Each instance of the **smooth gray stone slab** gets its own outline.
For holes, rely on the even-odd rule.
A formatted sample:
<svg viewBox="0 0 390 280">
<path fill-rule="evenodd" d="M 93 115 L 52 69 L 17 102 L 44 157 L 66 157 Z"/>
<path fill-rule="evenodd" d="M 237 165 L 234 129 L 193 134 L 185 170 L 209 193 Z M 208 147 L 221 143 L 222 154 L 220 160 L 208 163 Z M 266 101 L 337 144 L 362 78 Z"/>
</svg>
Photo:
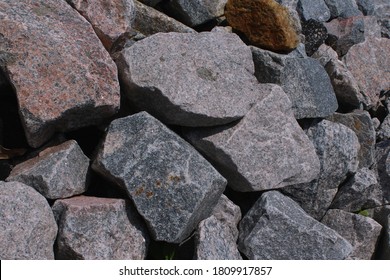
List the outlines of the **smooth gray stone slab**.
<svg viewBox="0 0 390 280">
<path fill-rule="evenodd" d="M 190 145 L 152 116 L 144 111 L 135 115 L 115 120 L 109 126 L 106 137 L 99 148 L 98 154 L 93 164 L 93 169 L 125 189 L 148 226 L 151 235 L 155 240 L 176 243 L 183 241 L 196 227 L 199 222 L 210 215 L 226 186 L 226 180 Z"/>
</svg>

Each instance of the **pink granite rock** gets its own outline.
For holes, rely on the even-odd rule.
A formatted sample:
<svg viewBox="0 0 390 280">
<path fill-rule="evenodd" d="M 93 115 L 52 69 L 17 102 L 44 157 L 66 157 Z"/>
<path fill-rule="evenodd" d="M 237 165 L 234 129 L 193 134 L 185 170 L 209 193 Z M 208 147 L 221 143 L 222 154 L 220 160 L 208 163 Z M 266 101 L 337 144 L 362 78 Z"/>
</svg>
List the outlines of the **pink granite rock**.
<svg viewBox="0 0 390 280">
<path fill-rule="evenodd" d="M 98 123 L 114 114 L 118 109 L 120 101 L 119 86 L 116 67 L 88 22 L 64 1 L 46 0 L 3 0 L 0 6 L 0 40 L 1 66 L 16 93 L 20 109 L 20 115 L 29 145 L 37 147 L 44 143 L 56 131 L 64 131 Z"/>
<path fill-rule="evenodd" d="M 370 38 L 364 42 L 353 46 L 350 49 L 343 59 L 345 64 L 356 80 L 361 90 L 370 100 L 371 107 L 376 106 L 379 100 L 380 91 L 389 90 L 390 88 L 390 40 L 383 38 Z"/>
<path fill-rule="evenodd" d="M 96 33 L 108 51 L 110 50 L 112 45 L 121 35 L 130 30 L 133 21 L 135 17 L 134 0 L 65 0 L 70 4 L 83 16 L 91 23 Z"/>
<path fill-rule="evenodd" d="M 57 200 L 53 206 L 53 211 L 57 221 L 59 228 L 56 246 L 56 253 L 58 258 L 63 259 L 93 259 L 97 260 L 102 259 L 144 259 L 146 255 L 146 234 L 136 211 L 131 205 L 129 201 L 121 199 L 100 198 L 96 197 L 79 196 L 73 198 Z"/>
</svg>

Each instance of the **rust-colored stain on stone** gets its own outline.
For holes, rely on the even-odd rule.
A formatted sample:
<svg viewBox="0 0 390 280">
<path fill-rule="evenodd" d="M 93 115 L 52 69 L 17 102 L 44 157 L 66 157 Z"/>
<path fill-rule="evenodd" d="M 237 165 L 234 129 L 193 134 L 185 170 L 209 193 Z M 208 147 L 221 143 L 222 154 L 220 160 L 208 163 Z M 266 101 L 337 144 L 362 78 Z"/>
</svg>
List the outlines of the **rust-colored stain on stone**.
<svg viewBox="0 0 390 280">
<path fill-rule="evenodd" d="M 287 52 L 296 48 L 299 42 L 299 37 L 294 27 L 293 20 L 290 15 L 288 9 L 279 4 L 273 0 L 229 0 L 226 5 L 225 10 L 225 15 L 228 22 L 233 28 L 243 33 L 253 45 L 263 48 L 278 52 Z"/>
<path fill-rule="evenodd" d="M 5 15 L 0 18 L 0 33 L 3 38 L 0 42 L 0 51 L 5 53 L 5 57 L 9 57 L 1 67 L 9 79 L 17 95 L 21 118 L 29 144 L 34 147 L 38 147 L 51 137 L 56 130 L 65 131 L 99 123 L 104 119 L 111 116 L 119 109 L 120 93 L 116 66 L 96 35 L 89 23 L 83 18 L 65 1 L 45 0 L 4 0 L 0 6 L 0 14 Z"/>
</svg>

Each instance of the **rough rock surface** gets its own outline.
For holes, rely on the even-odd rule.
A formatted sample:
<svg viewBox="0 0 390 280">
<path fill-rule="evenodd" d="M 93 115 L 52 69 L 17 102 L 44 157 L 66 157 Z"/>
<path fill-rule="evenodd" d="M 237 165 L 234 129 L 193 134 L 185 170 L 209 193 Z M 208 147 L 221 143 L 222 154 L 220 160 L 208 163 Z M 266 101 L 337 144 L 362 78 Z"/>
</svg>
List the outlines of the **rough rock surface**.
<svg viewBox="0 0 390 280">
<path fill-rule="evenodd" d="M 325 22 L 329 20 L 330 18 L 330 11 L 324 1 L 325 0 L 299 0 L 297 4 L 297 10 L 302 20 L 307 21 L 311 19 L 317 21 L 321 22 Z"/>
<path fill-rule="evenodd" d="M 229 229 L 219 220 L 213 215 L 208 218 L 200 222 L 196 234 L 195 243 L 196 249 L 194 259 L 201 260 L 243 260 L 237 248 L 236 240 Z"/>
<path fill-rule="evenodd" d="M 374 213 L 374 219 L 380 223 L 383 227 L 383 233 L 382 238 L 378 246 L 378 257 L 385 260 L 390 260 L 390 205 L 375 208 Z"/>
<path fill-rule="evenodd" d="M 360 149 L 358 153 L 359 167 L 370 167 L 374 164 L 375 160 L 375 129 L 371 117 L 367 111 L 359 110 L 352 111 L 354 112 L 344 114 L 336 113 L 329 117 L 328 120 L 342 124 L 353 130 L 358 138 L 360 145 Z"/>
<path fill-rule="evenodd" d="M 341 124 L 331 122 L 323 119 L 322 121 L 308 129 L 307 134 L 310 139 L 313 143 L 320 161 L 321 167 L 319 177 L 310 183 L 294 185 L 283 188 L 282 191 L 298 202 L 305 211 L 317 220 L 321 219 L 331 204 L 337 192 L 339 186 L 347 177 L 347 176 L 356 172 L 358 165 L 358 153 L 360 146 L 356 134 L 349 128 Z"/>
<path fill-rule="evenodd" d="M 362 15 L 362 14 L 359 10 L 355 0 L 324 0 L 329 9 L 331 14 L 331 18 L 342 17 L 340 18 L 345 18 Z"/>
<path fill-rule="evenodd" d="M 224 14 L 224 10 L 227 0 L 190 0 L 192 1 L 184 0 L 170 0 L 167 4 L 168 8 L 173 12 L 178 19 L 184 23 L 189 26 L 194 26 L 202 24 L 221 16 Z"/>
<path fill-rule="evenodd" d="M 26 161 L 14 167 L 10 175 L 6 180 L 9 181 L 17 181 L 33 187 L 45 197 L 49 199 L 53 199 L 64 198 L 80 194 L 86 191 L 87 186 L 86 182 L 87 178 L 87 173 L 89 166 L 89 160 L 78 145 L 76 141 L 71 140 L 57 146 L 48 148 L 43 151 L 36 157 Z"/>
<path fill-rule="evenodd" d="M 220 32 L 206 32 L 198 34 L 178 33 L 158 33 L 138 42 L 129 48 L 124 49 L 117 61 L 121 79 L 125 93 L 129 99 L 141 110 L 147 111 L 166 123 L 185 126 L 209 126 L 229 123 L 244 116 L 254 103 L 265 94 L 259 90 L 258 83 L 253 74 L 254 68 L 250 49 L 235 34 Z"/>
<path fill-rule="evenodd" d="M 134 28 L 146 36 L 149 36 L 156 33 L 161 32 L 171 32 L 194 33 L 195 30 L 168 16 L 161 12 L 139 2 L 135 0 L 134 2 L 136 11 L 134 20 L 133 25 Z"/>
<path fill-rule="evenodd" d="M 315 52 L 317 51 L 319 47 L 323 44 L 328 37 L 328 33 L 326 28 L 323 23 L 312 19 L 307 20 L 309 21 L 303 21 L 302 24 L 302 32 L 305 37 L 305 45 L 306 53 L 310 56 Z"/>
<path fill-rule="evenodd" d="M 0 9 L 0 32 L 2 36 L 0 47 L 2 58 L 1 70 L 5 72 L 17 95 L 21 118 L 29 144 L 34 147 L 38 147 L 50 138 L 56 130 L 64 131 L 98 123 L 114 114 L 118 110 L 120 100 L 117 73 L 115 65 L 95 34 L 89 23 L 64 1 L 46 0 L 33 1 L 29 0 L 3 0 Z"/>
<path fill-rule="evenodd" d="M 379 142 L 376 146 L 375 156 L 376 160 L 376 166 L 378 174 L 378 184 L 377 188 L 378 196 L 382 201 L 382 205 L 390 204 L 390 187 L 389 189 L 390 181 L 390 160 L 389 156 L 390 152 L 390 140 Z"/>
<path fill-rule="evenodd" d="M 255 66 L 255 74 L 258 80 L 262 83 L 275 83 L 280 85 L 289 97 L 292 103 L 294 114 L 297 119 L 325 117 L 330 115 L 335 112 L 338 106 L 335 94 L 332 87 L 329 77 L 323 67 L 313 58 L 299 58 L 295 56 L 287 55 L 281 55 L 254 47 L 251 47 Z"/>
<path fill-rule="evenodd" d="M 240 223 L 239 249 L 243 253 L 250 259 L 263 259 L 274 260 L 281 259 L 285 260 L 292 259 L 298 260 L 321 259 L 343 259 L 347 257 L 352 250 L 351 244 L 336 232 L 317 221 L 311 217 L 294 201 L 276 191 L 270 191 L 265 193 L 256 202 L 249 212 L 246 214 Z"/>
<path fill-rule="evenodd" d="M 328 211 L 321 221 L 322 223 L 336 231 L 348 241 L 353 246 L 353 250 L 350 254 L 347 259 L 362 260 L 368 260 L 373 257 L 379 237 L 381 232 L 382 226 L 374 220 L 368 217 L 365 217 L 361 215 L 349 213 L 341 210 L 332 209 Z"/>
<path fill-rule="evenodd" d="M 217 166 L 222 175 L 228 179 L 229 186 L 237 191 L 258 191 L 277 188 L 300 182 L 308 182 L 317 177 L 319 169 L 319 162 L 312 145 L 294 118 L 289 99 L 280 87 L 275 85 L 263 85 L 268 87 L 269 95 L 254 106 L 241 121 L 231 125 L 211 128 L 202 128 L 189 130 L 186 136 L 190 142 Z"/>
<path fill-rule="evenodd" d="M 90 22 L 99 38 L 107 50 L 111 49 L 113 43 L 121 36 L 127 32 L 129 32 L 132 26 L 132 23 L 135 17 L 135 9 L 133 0 L 65 0 Z"/>
<path fill-rule="evenodd" d="M 347 54 L 343 57 L 343 61 L 356 80 L 363 94 L 367 96 L 369 100 L 369 105 L 372 107 L 376 107 L 379 100 L 379 95 L 382 90 L 386 90 L 390 88 L 390 42 L 388 39 L 370 38 L 362 43 L 352 46 L 349 50 Z"/>
<path fill-rule="evenodd" d="M 295 19 L 290 14 L 289 9 L 279 4 L 273 0 L 229 0 L 226 5 L 225 10 L 225 15 L 228 22 L 233 28 L 242 32 L 243 32 L 253 45 L 274 51 L 281 52 L 287 52 L 296 48 L 299 42 L 299 37 L 297 32 Z"/>
<path fill-rule="evenodd" d="M 378 188 L 377 186 L 378 182 L 377 177 L 375 172 L 367 168 L 363 168 L 358 170 L 354 176 L 342 186 L 341 186 L 330 207 L 331 208 L 341 209 L 350 212 L 356 212 L 360 211 L 364 209 L 373 208 L 381 205 L 382 201 L 380 195 L 380 191 L 378 194 Z"/>
<path fill-rule="evenodd" d="M 20 259 L 33 260 L 54 259 L 54 254 L 53 247 L 57 232 L 57 226 L 52 212 L 48 203 L 44 197 L 31 187 L 19 182 L 12 182 L 6 183 L 0 181 L 0 259 L 4 260 L 9 259 Z"/>
<path fill-rule="evenodd" d="M 124 188 L 133 201 L 138 211 L 145 220 L 151 235 L 155 240 L 179 243 L 187 237 L 200 221 L 209 216 L 213 208 L 217 203 L 226 185 L 226 181 L 195 149 L 157 120 L 144 111 L 135 115 L 115 120 L 110 125 L 104 141 L 100 147 L 97 157 L 92 165 L 95 170 Z"/>
<path fill-rule="evenodd" d="M 58 224 L 58 235 L 55 248 L 57 258 L 62 259 L 73 259 L 96 260 L 144 259 L 146 256 L 146 250 L 147 238 L 145 231 L 136 211 L 130 204 L 130 202 L 122 199 L 115 199 L 81 196 L 57 200 L 54 204 L 52 208 Z"/>
</svg>

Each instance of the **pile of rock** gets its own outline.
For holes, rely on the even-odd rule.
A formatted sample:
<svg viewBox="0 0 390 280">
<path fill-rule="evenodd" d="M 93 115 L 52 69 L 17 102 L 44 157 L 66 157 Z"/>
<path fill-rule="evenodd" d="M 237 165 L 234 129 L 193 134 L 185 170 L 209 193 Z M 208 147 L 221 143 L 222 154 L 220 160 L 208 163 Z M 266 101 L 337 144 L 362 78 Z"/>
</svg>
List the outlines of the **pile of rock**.
<svg viewBox="0 0 390 280">
<path fill-rule="evenodd" d="M 334 0 L 193 0 L 91 0 L 87 1 L 67 0 L 2 0 L 0 7 L 0 243 L 0 259 L 153 259 L 163 247 L 175 248 L 177 253 L 159 257 L 212 259 L 390 259 L 390 38 L 390 5 L 388 1 Z"/>
</svg>

